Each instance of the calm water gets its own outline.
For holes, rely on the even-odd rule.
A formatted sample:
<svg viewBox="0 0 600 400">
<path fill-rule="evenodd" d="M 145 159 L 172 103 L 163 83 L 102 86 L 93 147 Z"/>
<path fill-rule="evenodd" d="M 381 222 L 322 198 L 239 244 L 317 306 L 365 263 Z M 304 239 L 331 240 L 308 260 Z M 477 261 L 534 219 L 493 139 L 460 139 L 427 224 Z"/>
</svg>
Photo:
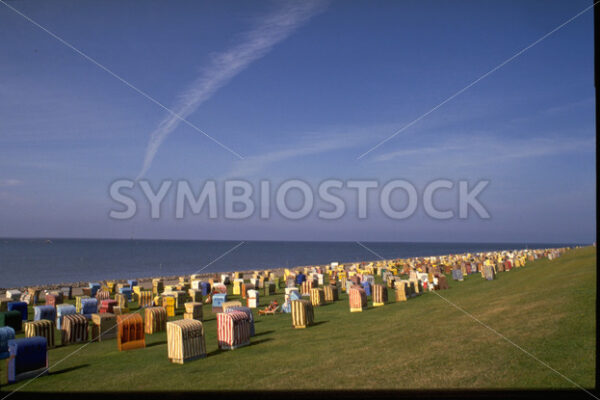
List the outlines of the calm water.
<svg viewBox="0 0 600 400">
<path fill-rule="evenodd" d="M 354 242 L 246 242 L 228 254 L 222 255 L 239 243 L 235 241 L 178 241 L 156 240 L 86 240 L 56 239 L 49 243 L 44 240 L 26 239 L 0 239 L 0 287 L 6 288 L 39 284 L 164 276 L 192 274 L 205 267 L 201 272 L 215 272 L 264 268 L 290 267 L 304 265 L 324 264 L 335 261 L 346 262 L 378 260 L 376 256 Z M 365 245 L 384 258 L 397 258 L 495 250 L 568 246 L 573 244 L 475 243 L 398 243 L 364 242 Z"/>
</svg>

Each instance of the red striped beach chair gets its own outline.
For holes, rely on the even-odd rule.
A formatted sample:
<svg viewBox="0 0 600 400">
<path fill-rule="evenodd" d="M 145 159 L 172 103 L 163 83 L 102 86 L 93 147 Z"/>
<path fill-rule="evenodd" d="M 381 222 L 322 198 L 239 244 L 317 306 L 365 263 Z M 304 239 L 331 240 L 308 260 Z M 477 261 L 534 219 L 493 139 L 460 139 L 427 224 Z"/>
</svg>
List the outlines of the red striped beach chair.
<svg viewBox="0 0 600 400">
<path fill-rule="evenodd" d="M 217 335 L 219 348 L 232 350 L 250 344 L 250 340 L 251 332 L 249 319 L 246 313 L 239 311 L 231 311 L 227 313 L 217 313 Z"/>
</svg>

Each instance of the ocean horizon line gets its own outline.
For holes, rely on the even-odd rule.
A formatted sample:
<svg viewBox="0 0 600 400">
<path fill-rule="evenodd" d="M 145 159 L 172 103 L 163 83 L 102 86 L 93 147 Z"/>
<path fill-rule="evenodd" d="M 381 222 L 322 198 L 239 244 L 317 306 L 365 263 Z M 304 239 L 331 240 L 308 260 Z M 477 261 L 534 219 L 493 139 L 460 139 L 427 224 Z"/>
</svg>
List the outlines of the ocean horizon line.
<svg viewBox="0 0 600 400">
<path fill-rule="evenodd" d="M 280 240 L 258 239 L 195 239 L 173 238 L 150 238 L 146 237 L 132 238 L 87 237 L 6 237 L 0 236 L 0 241 L 12 240 L 52 241 L 57 240 L 88 241 L 118 241 L 123 242 L 138 241 L 149 242 L 153 241 L 170 242 L 229 242 L 234 243 L 238 242 L 259 243 L 354 243 L 358 242 L 363 243 L 378 243 L 419 244 L 507 244 L 530 245 L 559 245 L 582 246 L 593 244 L 595 242 L 565 241 L 467 241 L 469 240 L 459 241 L 416 240 L 410 241 L 380 240 Z"/>
</svg>

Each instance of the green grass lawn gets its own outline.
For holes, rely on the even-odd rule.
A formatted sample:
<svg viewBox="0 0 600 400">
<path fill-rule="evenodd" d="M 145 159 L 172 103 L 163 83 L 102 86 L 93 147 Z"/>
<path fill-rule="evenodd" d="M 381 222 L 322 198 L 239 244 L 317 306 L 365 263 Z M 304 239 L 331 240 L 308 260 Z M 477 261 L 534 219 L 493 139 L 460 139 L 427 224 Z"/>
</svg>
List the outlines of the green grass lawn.
<svg viewBox="0 0 600 400">
<path fill-rule="evenodd" d="M 395 303 L 393 292 L 389 291 L 391 302 L 384 307 L 370 308 L 360 313 L 350 313 L 346 294 L 333 304 L 315 308 L 315 325 L 306 329 L 292 329 L 290 314 L 255 317 L 256 334 L 250 346 L 231 351 L 218 351 L 216 336 L 216 320 L 208 305 L 204 307 L 207 358 L 180 365 L 169 363 L 165 332 L 146 336 L 147 348 L 119 353 L 115 340 L 92 343 L 54 367 L 57 362 L 82 346 L 74 345 L 50 349 L 50 374 L 30 382 L 22 391 L 104 391 L 151 390 L 156 391 L 199 390 L 386 389 L 495 388 L 576 388 L 571 383 L 436 295 L 442 296 L 579 385 L 589 389 L 595 385 L 595 335 L 596 249 L 588 247 L 570 251 L 555 261 L 541 260 L 528 263 L 526 267 L 498 274 L 496 281 L 484 281 L 479 274 L 468 276 L 463 283 L 449 280 L 450 290 L 427 293 L 406 302 Z M 11 391 L 25 382 L 6 386 L 6 365 L 2 362 L 2 391 Z M 278 295 L 261 299 L 262 306 L 274 298 L 283 303 L 282 289 Z"/>
</svg>

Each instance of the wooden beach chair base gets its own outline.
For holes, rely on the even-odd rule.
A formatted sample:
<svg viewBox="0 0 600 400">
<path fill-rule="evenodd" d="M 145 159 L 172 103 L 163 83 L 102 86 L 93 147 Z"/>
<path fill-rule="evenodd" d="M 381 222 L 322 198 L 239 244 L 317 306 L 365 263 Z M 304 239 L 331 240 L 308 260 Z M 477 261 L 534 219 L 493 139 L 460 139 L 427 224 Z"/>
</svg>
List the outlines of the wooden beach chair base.
<svg viewBox="0 0 600 400">
<path fill-rule="evenodd" d="M 195 356 L 182 359 L 176 358 L 169 358 L 170 362 L 179 364 L 183 364 L 188 362 L 197 360 L 201 359 L 206 358 L 206 354 L 202 354 L 204 355 Z"/>
<path fill-rule="evenodd" d="M 48 375 L 48 367 L 44 367 L 36 370 L 28 371 L 23 372 L 15 375 L 14 380 L 8 380 L 8 384 L 28 379 L 36 378 L 39 376 Z"/>
<path fill-rule="evenodd" d="M 243 347 L 247 346 L 251 343 L 249 342 L 247 343 L 230 346 L 231 345 L 219 345 L 219 348 L 225 350 L 234 350 Z"/>
</svg>

